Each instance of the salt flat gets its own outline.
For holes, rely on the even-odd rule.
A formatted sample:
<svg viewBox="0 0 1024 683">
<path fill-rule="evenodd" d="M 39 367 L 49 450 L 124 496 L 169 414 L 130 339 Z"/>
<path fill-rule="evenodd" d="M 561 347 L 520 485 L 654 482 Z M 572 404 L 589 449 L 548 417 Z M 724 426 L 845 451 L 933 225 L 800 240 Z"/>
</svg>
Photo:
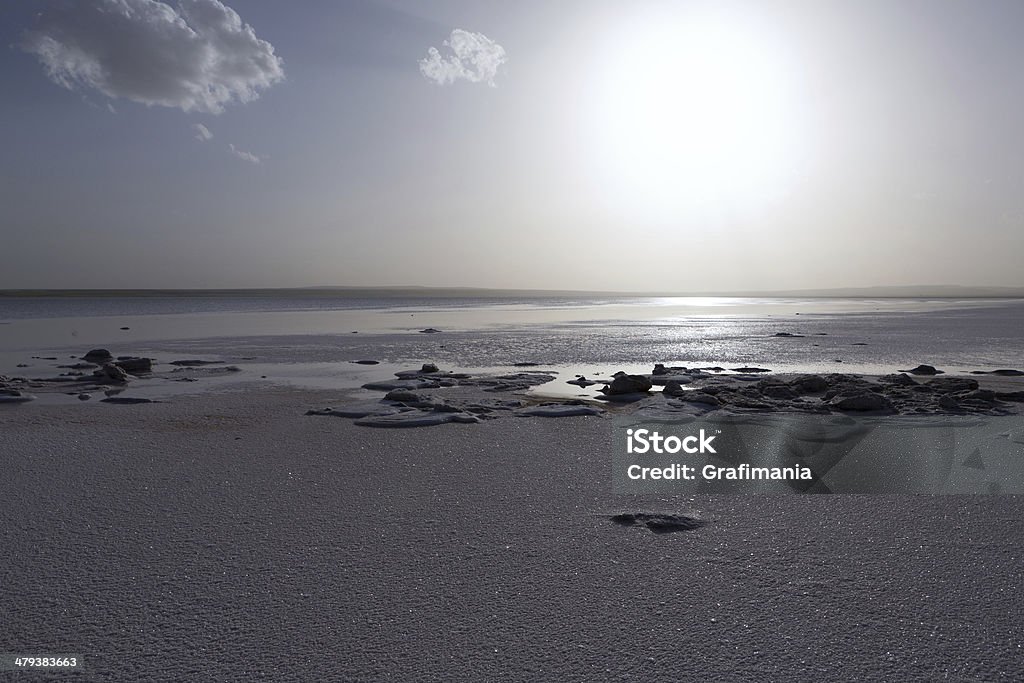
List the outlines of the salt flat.
<svg viewBox="0 0 1024 683">
<path fill-rule="evenodd" d="M 338 393 L 254 387 L 154 405 L 29 405 L 5 408 L 0 436 L 4 604 L 0 651 L 70 650 L 85 655 L 89 680 L 477 680 L 594 679 L 745 680 L 1010 680 L 1020 672 L 1024 511 L 1017 496 L 784 496 L 624 497 L 613 494 L 608 462 L 610 422 L 597 417 L 519 418 L 409 430 L 362 429 L 346 419 L 306 416 L 307 409 L 339 402 Z M 663 534 L 611 522 L 611 516 L 639 511 L 683 515 L 703 522 L 694 530 Z"/>
</svg>

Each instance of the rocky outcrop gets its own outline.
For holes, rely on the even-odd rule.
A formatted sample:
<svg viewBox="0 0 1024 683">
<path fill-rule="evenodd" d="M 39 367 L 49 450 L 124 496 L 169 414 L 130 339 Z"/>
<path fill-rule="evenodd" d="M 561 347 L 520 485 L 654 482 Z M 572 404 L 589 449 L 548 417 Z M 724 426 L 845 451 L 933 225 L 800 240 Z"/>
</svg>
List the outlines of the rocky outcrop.
<svg viewBox="0 0 1024 683">
<path fill-rule="evenodd" d="M 878 381 L 883 384 L 898 386 L 912 386 L 917 385 L 917 382 L 907 374 L 899 373 L 897 374 L 891 374 L 880 377 Z"/>
<path fill-rule="evenodd" d="M 837 396 L 830 401 L 830 405 L 842 411 L 868 412 L 883 411 L 890 411 L 894 408 L 891 401 L 883 395 L 869 391 L 850 395 L 843 395 Z"/>
<path fill-rule="evenodd" d="M 927 382 L 927 386 L 940 393 L 953 393 L 973 391 L 979 389 L 979 383 L 975 380 L 969 378 L 955 377 L 945 377 L 933 379 Z"/>
<path fill-rule="evenodd" d="M 796 392 L 800 394 L 810 394 L 824 392 L 830 387 L 825 378 L 819 375 L 809 374 L 805 374 L 797 377 L 790 381 L 789 386 Z"/>
</svg>

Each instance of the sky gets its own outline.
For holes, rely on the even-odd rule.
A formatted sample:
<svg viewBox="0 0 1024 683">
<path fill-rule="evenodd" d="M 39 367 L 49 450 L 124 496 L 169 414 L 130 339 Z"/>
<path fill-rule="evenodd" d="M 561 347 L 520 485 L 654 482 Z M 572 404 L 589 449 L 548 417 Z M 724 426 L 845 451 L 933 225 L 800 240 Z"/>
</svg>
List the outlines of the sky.
<svg viewBox="0 0 1024 683">
<path fill-rule="evenodd" d="M 203 288 L 403 285 L 698 292 L 904 285 L 1024 286 L 1024 77 L 1024 4 L 1015 0 L 755 1 L 476 0 L 472 1 L 266 0 L 24 0 L 0 5 L 0 83 L 0 288 Z"/>
</svg>

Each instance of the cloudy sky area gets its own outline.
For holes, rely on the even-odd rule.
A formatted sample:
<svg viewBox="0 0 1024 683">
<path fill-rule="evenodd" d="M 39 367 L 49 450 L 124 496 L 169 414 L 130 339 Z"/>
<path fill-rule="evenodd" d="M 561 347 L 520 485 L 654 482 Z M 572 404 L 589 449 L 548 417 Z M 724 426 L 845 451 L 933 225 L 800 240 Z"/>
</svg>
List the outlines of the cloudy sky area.
<svg viewBox="0 0 1024 683">
<path fill-rule="evenodd" d="M 610 0 L 427 2 L 217 0 L 99 0 L 76 2 L 25 0 L 0 6 L 3 96 L 0 101 L 1 288 L 257 287 L 327 285 L 409 285 L 694 291 L 928 284 L 1024 286 L 1020 261 L 1024 240 L 1024 115 L 1024 2 L 934 0 L 843 2 L 614 2 Z"/>
</svg>

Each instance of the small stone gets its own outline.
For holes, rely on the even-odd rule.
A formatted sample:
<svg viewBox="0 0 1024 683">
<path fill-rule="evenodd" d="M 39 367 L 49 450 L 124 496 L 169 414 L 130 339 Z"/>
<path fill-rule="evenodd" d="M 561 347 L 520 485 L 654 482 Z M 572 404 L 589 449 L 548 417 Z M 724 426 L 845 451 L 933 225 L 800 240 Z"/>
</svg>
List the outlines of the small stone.
<svg viewBox="0 0 1024 683">
<path fill-rule="evenodd" d="M 934 366 L 921 364 L 914 368 L 909 370 L 902 370 L 899 372 L 904 372 L 916 375 L 932 375 L 943 374 L 943 371 L 937 370 Z"/>
<path fill-rule="evenodd" d="M 389 392 L 385 395 L 384 400 L 397 402 L 410 403 L 419 403 L 424 401 L 423 397 L 407 389 L 396 389 Z"/>
<path fill-rule="evenodd" d="M 663 390 L 663 393 L 668 396 L 672 396 L 676 397 L 681 396 L 687 393 L 683 388 L 682 383 L 677 380 L 670 380 L 665 383 Z"/>
<path fill-rule="evenodd" d="M 102 348 L 89 350 L 82 358 L 83 360 L 95 362 L 108 362 L 114 358 L 109 350 Z"/>
</svg>

